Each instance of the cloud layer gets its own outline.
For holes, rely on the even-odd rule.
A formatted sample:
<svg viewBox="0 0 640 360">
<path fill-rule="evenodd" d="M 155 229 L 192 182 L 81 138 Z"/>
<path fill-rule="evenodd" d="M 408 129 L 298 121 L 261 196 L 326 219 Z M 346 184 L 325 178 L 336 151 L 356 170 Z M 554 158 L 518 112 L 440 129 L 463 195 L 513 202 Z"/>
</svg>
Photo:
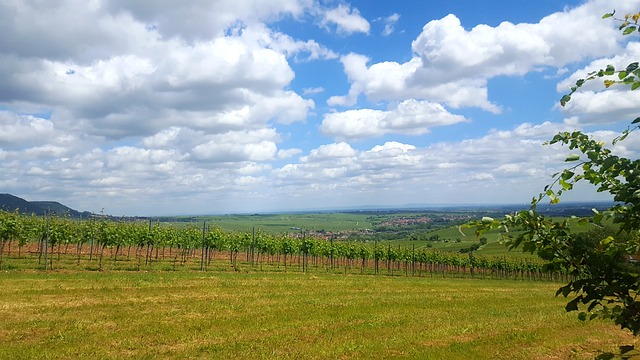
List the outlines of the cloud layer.
<svg viewBox="0 0 640 360">
<path fill-rule="evenodd" d="M 539 145 L 559 130 L 583 129 L 608 140 L 615 136 L 602 125 L 618 127 L 637 115 L 638 95 L 621 87 L 609 92 L 591 83 L 563 109 L 549 109 L 559 114 L 555 121 L 533 123 L 515 119 L 510 123 L 487 126 L 480 136 L 424 140 L 432 132 L 478 124 L 478 116 L 504 116 L 510 106 L 492 88 L 492 80 L 541 73 L 563 74 L 552 80 L 560 94 L 588 71 L 611 63 L 620 67 L 640 56 L 639 42 L 622 38 L 613 25 L 599 17 L 612 9 L 610 1 L 594 0 L 528 23 L 502 22 L 496 26 L 463 24 L 457 15 L 425 20 L 413 33 L 419 34 L 404 45 L 407 61 L 377 60 L 349 42 L 376 36 L 391 39 L 403 25 L 404 15 L 395 11 L 367 20 L 365 11 L 345 2 L 327 3 L 310 0 L 185 2 L 74 0 L 36 3 L 22 0 L 0 4 L 0 190 L 34 200 L 53 199 L 83 210 L 135 215 L 224 212 L 417 203 L 468 203 L 527 202 L 561 166 L 567 151 Z M 637 158 L 639 140 L 636 134 L 615 150 Z M 339 91 L 301 79 L 334 76 Z M 342 72 L 318 76 L 315 69 L 335 68 Z M 622 0 L 614 5 L 621 14 L 632 6 Z"/>
</svg>

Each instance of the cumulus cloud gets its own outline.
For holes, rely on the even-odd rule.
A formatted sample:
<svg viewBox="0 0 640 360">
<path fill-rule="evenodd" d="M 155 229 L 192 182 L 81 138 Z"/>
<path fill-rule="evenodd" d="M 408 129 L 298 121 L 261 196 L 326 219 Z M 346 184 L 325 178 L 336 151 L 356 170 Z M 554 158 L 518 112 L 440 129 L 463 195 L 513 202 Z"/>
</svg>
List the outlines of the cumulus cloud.
<svg viewBox="0 0 640 360">
<path fill-rule="evenodd" d="M 102 4 L 110 14 L 125 14 L 132 17 L 156 31 L 165 38 L 178 37 L 194 42 L 220 36 L 229 28 L 239 23 L 246 24 L 253 24 L 289 16 L 296 17 L 301 16 L 311 4 L 307 1 L 287 0 L 274 2 L 268 1 L 248 1 L 220 0 L 213 2 L 200 2 L 196 5 L 148 0 L 137 1 L 133 3 L 125 0 L 114 0 Z"/>
<path fill-rule="evenodd" d="M 279 149 L 277 155 L 278 159 L 286 159 L 294 157 L 296 155 L 301 153 L 303 151 L 300 149 L 295 148 L 291 149 Z"/>
<path fill-rule="evenodd" d="M 45 119 L 30 115 L 19 115 L 5 111 L 0 111 L 0 146 L 5 149 L 17 147 L 27 147 L 31 144 L 37 144 L 41 143 L 43 138 L 48 138 L 55 137 L 56 133 L 52 122 Z"/>
<path fill-rule="evenodd" d="M 442 105 L 425 101 L 407 100 L 391 107 L 386 111 L 368 109 L 350 110 L 326 114 L 320 128 L 323 133 L 336 138 L 352 138 L 377 137 L 387 134 L 421 135 L 427 133 L 431 127 L 450 125 L 462 122 L 468 121 L 465 117 L 448 112 Z"/>
<path fill-rule="evenodd" d="M 356 152 L 348 143 L 343 142 L 339 143 L 323 145 L 318 148 L 311 151 L 309 156 L 302 157 L 300 160 L 302 162 L 308 162 L 312 160 L 319 161 L 324 161 L 334 159 L 341 159 L 348 158 L 355 155 Z"/>
<path fill-rule="evenodd" d="M 341 57 L 343 66 L 351 85 L 348 95 L 330 97 L 328 105 L 353 106 L 361 93 L 373 101 L 395 101 L 411 98 L 443 103 L 454 108 L 475 107 L 494 113 L 501 113 L 501 106 L 491 101 L 488 96 L 487 85 L 489 79 L 499 76 L 518 76 L 550 66 L 561 67 L 588 57 L 605 56 L 618 49 L 619 32 L 599 17 L 611 5 L 603 0 L 589 2 L 543 18 L 537 23 L 526 23 L 516 24 L 504 22 L 495 27 L 481 24 L 467 30 L 456 15 L 450 14 L 441 19 L 428 22 L 413 42 L 411 48 L 413 55 L 412 59 L 403 63 L 390 61 L 368 64 L 369 59 L 363 55 L 351 54 Z M 630 9 L 630 4 L 620 4 L 625 8 Z"/>
<path fill-rule="evenodd" d="M 338 33 L 347 34 L 347 35 L 358 32 L 369 33 L 370 25 L 368 21 L 360 15 L 359 11 L 356 9 L 344 4 L 340 4 L 335 8 L 324 11 L 324 16 L 321 22 L 323 26 L 335 25 Z"/>
<path fill-rule="evenodd" d="M 36 103 L 65 112 L 63 118 L 73 118 L 71 128 L 82 128 L 86 133 L 117 139 L 127 136 L 141 136 L 153 134 L 172 123 L 217 132 L 248 127 L 264 127 L 271 119 L 287 124 L 305 119 L 309 110 L 314 106 L 313 102 L 285 88 L 291 81 L 294 75 L 283 54 L 250 42 L 240 35 L 222 37 L 188 46 L 177 41 L 156 42 L 154 51 L 100 59 L 83 65 L 68 61 L 33 60 L 31 66 L 26 66 L 10 55 L 3 55 L 6 60 L 0 68 L 0 73 L 10 80 L 0 84 L 0 101 Z M 61 118 L 54 112 L 53 121 Z M 62 118 L 61 127 L 66 122 Z"/>
<path fill-rule="evenodd" d="M 565 123 L 526 124 L 431 144 L 419 136 L 440 127 L 467 122 L 472 113 L 458 110 L 471 107 L 499 114 L 504 106 L 488 92 L 491 79 L 501 76 L 518 76 L 550 67 L 561 67 L 556 76 L 565 76 L 584 58 L 597 59 L 580 70 L 607 63 L 622 63 L 640 54 L 632 41 L 623 49 L 616 29 L 598 17 L 612 5 L 604 0 L 590 1 L 530 24 L 465 25 L 453 14 L 427 23 L 411 44 L 406 44 L 405 62 L 356 53 L 348 39 L 380 39 L 360 11 L 346 2 L 324 3 L 311 0 L 198 2 L 71 0 L 37 2 L 23 0 L 0 3 L 0 169 L 0 189 L 32 199 L 55 199 L 79 209 L 112 213 L 139 214 L 217 212 L 232 209 L 325 207 L 372 203 L 445 202 L 449 188 L 459 192 L 459 200 L 519 202 L 525 189 L 539 188 L 564 161 L 564 152 L 538 145 L 559 130 L 582 129 L 585 124 L 599 124 L 631 114 L 638 99 L 620 89 L 603 92 L 589 84 L 565 109 Z M 344 69 L 348 82 L 309 70 L 318 62 L 334 71 L 335 62 Z M 637 156 L 639 140 L 636 133 L 615 147 L 616 153 Z M 381 35 L 390 35 L 401 16 L 394 14 L 379 20 L 385 27 Z M 318 107 L 308 96 L 325 97 L 332 108 Z M 558 86 L 566 86 L 579 77 L 579 70 Z M 614 132 L 593 133 L 610 140 Z M 615 5 L 622 13 L 630 4 Z M 304 29 L 289 33 L 292 24 Z"/>
<path fill-rule="evenodd" d="M 195 159 L 200 161 L 217 162 L 262 161 L 269 161 L 275 158 L 277 151 L 277 144 L 276 146 L 277 134 L 272 130 L 265 129 L 258 131 L 243 131 L 212 135 L 204 138 L 209 140 L 195 146 L 192 150 L 192 154 Z"/>
<path fill-rule="evenodd" d="M 358 150 L 345 143 L 335 143 L 324 145 L 312 151 L 309 156 L 302 157 L 298 163 L 291 163 L 273 170 L 279 187 L 291 193 L 304 194 L 319 201 L 323 199 L 313 196 L 316 189 L 332 190 L 331 194 L 323 193 L 324 197 L 331 196 L 330 202 L 339 203 L 347 199 L 354 201 L 364 201 L 373 194 L 379 202 L 394 204 L 429 203 L 474 202 L 501 203 L 527 203 L 551 181 L 551 174 L 567 166 L 564 160 L 571 150 L 557 146 L 542 146 L 541 144 L 558 131 L 572 131 L 576 129 L 568 125 L 547 122 L 537 125 L 526 123 L 509 130 L 493 130 L 483 137 L 458 141 L 441 142 L 423 147 L 392 141 L 368 149 Z M 617 144 L 613 151 L 621 155 L 637 154 L 640 135 L 633 133 L 627 141 Z M 610 144 L 616 132 L 596 132 L 589 134 Z M 585 186 L 568 195 L 568 199 L 578 199 L 586 192 L 594 190 Z M 448 198 L 454 188 L 459 195 L 455 199 Z"/>
<path fill-rule="evenodd" d="M 637 91 L 631 91 L 629 86 L 623 85 L 615 85 L 607 90 L 602 82 L 607 79 L 618 80 L 617 75 L 599 78 L 588 82 L 577 92 L 572 95 L 571 101 L 561 108 L 565 115 L 571 119 L 571 123 L 592 124 L 608 124 L 623 121 L 629 121 L 637 117 L 637 112 L 640 95 Z M 562 93 L 568 93 L 571 86 L 575 85 L 577 80 L 586 78 L 589 72 L 605 69 L 608 65 L 612 65 L 619 70 L 625 69 L 628 64 L 636 62 L 640 55 L 640 42 L 629 42 L 619 54 L 613 57 L 600 58 L 591 62 L 584 67 L 576 71 L 557 85 L 557 90 Z"/>
<path fill-rule="evenodd" d="M 294 21 L 305 14 L 319 16 L 322 11 L 315 2 L 294 0 L 276 2 L 218 1 L 214 3 L 170 3 L 151 1 L 130 2 L 65 0 L 39 4 L 23 1 L 0 4 L 0 75 L 5 81 L 0 82 L 0 153 L 3 159 L 2 184 L 12 184 L 14 192 L 50 192 L 57 188 L 56 198 L 74 194 L 71 185 L 78 188 L 75 199 L 96 195 L 117 197 L 127 193 L 131 200 L 175 188 L 182 194 L 190 192 L 193 185 L 205 189 L 224 189 L 234 184 L 244 187 L 260 183 L 262 174 L 270 169 L 269 161 L 296 156 L 300 149 L 278 149 L 281 138 L 275 126 L 305 121 L 315 103 L 289 88 L 295 76 L 289 61 L 306 62 L 338 58 L 337 54 L 312 39 L 298 39 L 269 27 L 267 23 L 289 18 Z M 358 31 L 341 22 L 337 13 L 329 21 L 345 31 Z M 348 9 L 345 19 L 360 19 L 357 10 Z M 20 183 L 9 180 L 22 177 Z"/>
</svg>

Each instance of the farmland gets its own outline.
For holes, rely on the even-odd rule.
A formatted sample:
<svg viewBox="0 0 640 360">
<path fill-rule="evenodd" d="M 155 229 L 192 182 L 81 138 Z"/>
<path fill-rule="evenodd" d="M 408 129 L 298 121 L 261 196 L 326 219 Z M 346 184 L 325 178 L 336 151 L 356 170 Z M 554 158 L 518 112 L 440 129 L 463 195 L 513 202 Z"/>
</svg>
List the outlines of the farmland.
<svg viewBox="0 0 640 360">
<path fill-rule="evenodd" d="M 181 227 L 149 222 L 96 219 L 78 220 L 60 217 L 38 217 L 21 215 L 17 213 L 0 212 L 3 240 L 0 249 L 0 269 L 133 270 L 168 270 L 189 269 L 207 271 L 230 266 L 234 269 L 245 267 L 261 271 L 286 270 L 373 274 L 392 274 L 402 273 L 406 276 L 440 275 L 445 276 L 536 279 L 555 279 L 567 276 L 559 271 L 548 272 L 541 261 L 534 258 L 518 258 L 503 256 L 485 256 L 432 249 L 428 247 L 407 246 L 400 243 L 356 241 L 303 232 L 275 235 L 260 231 L 230 232 L 204 224 L 199 228 L 192 224 Z"/>
<path fill-rule="evenodd" d="M 0 358 L 14 359 L 27 358 L 179 358 L 336 358 L 505 359 L 592 358 L 602 351 L 614 351 L 620 344 L 636 344 L 633 336 L 601 321 L 582 322 L 564 311 L 565 299 L 552 296 L 568 274 L 547 271 L 540 259 L 505 252 L 497 232 L 488 234 L 488 241 L 470 255 L 459 250 L 479 240 L 446 223 L 428 231 L 428 237 L 383 240 L 337 236 L 367 220 L 372 224 L 371 214 L 319 214 L 307 217 L 308 225 L 324 217 L 327 228 L 314 234 L 299 225 L 284 233 L 265 231 L 264 218 L 252 224 L 244 217 L 238 218 L 245 230 L 225 230 L 212 219 L 193 218 L 178 225 L 151 220 L 137 221 L 116 221 L 104 218 L 81 220 L 59 217 L 38 217 L 2 212 L 3 242 L 0 259 Z M 425 214 L 389 214 L 375 224 L 400 228 L 425 225 Z M 294 224 L 304 224 L 301 217 Z"/>
</svg>

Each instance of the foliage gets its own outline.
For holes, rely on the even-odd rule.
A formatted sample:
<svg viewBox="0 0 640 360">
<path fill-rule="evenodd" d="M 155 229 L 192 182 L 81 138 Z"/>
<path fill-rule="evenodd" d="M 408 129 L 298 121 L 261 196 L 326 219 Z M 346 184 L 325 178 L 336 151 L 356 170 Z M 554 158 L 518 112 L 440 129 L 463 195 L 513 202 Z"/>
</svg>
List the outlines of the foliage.
<svg viewBox="0 0 640 360">
<path fill-rule="evenodd" d="M 544 192 L 533 198 L 530 210 L 512 214 L 499 221 L 487 217 L 476 223 L 478 236 L 490 228 L 521 229 L 517 236 L 507 232 L 504 236 L 510 249 L 519 248 L 527 252 L 536 253 L 549 262 L 548 267 L 557 270 L 563 269 L 572 275 L 571 281 L 557 291 L 556 295 L 573 296 L 566 306 L 566 311 L 578 311 L 581 305 L 586 306 L 586 311 L 581 311 L 578 317 L 583 320 L 597 318 L 611 319 L 622 328 L 632 331 L 634 335 L 640 334 L 640 302 L 637 298 L 640 285 L 639 269 L 634 261 L 640 251 L 640 160 L 617 156 L 600 141 L 595 140 L 579 131 L 558 133 L 548 144 L 561 144 L 580 153 L 568 156 L 565 161 L 575 165 L 553 175 L 553 182 L 544 188 Z M 616 205 L 604 212 L 594 211 L 592 218 L 580 220 L 588 226 L 595 226 L 596 230 L 581 234 L 572 233 L 568 220 L 558 221 L 542 215 L 536 211 L 536 205 L 547 197 L 553 205 L 558 203 L 563 192 L 572 190 L 575 184 L 583 180 L 596 187 L 597 191 L 611 194 Z M 579 79 L 567 95 L 560 100 L 562 107 L 571 100 L 571 95 L 587 82 L 599 78 L 604 78 L 605 89 L 616 84 L 630 86 L 632 91 L 640 87 L 640 70 L 637 62 L 633 62 L 623 70 L 616 70 L 613 65 L 590 73 L 585 79 Z M 605 14 L 602 18 L 613 18 L 621 22 L 619 29 L 626 35 L 639 31 L 638 23 L 640 13 L 626 15 L 623 20 L 615 18 L 613 13 Z M 640 127 L 640 117 L 631 121 L 631 125 L 612 141 L 614 146 Z M 616 227 L 615 231 L 603 227 L 604 219 L 612 219 Z M 617 81 L 611 78 L 617 76 Z"/>
<path fill-rule="evenodd" d="M 570 93 L 563 96 L 560 101 L 561 105 L 564 106 L 570 101 L 573 94 L 588 81 L 598 78 L 608 77 L 617 75 L 617 79 L 613 78 L 604 79 L 604 85 L 606 89 L 615 84 L 622 84 L 629 85 L 632 91 L 640 87 L 640 70 L 638 62 L 632 62 L 623 70 L 617 70 L 613 65 L 609 65 L 604 69 L 588 73 L 586 78 L 578 80 L 574 86 L 570 88 Z M 623 19 L 615 18 L 615 11 L 602 15 L 602 19 L 612 18 L 620 22 L 619 30 L 625 35 L 629 35 L 635 32 L 640 32 L 640 13 L 630 14 L 626 14 Z"/>
</svg>

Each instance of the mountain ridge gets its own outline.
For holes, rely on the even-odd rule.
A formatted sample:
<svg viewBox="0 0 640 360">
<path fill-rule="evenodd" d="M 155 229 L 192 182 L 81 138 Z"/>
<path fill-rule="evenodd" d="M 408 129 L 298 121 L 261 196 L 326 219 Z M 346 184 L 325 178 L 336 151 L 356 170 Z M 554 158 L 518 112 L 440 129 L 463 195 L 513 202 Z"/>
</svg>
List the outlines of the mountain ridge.
<svg viewBox="0 0 640 360">
<path fill-rule="evenodd" d="M 15 195 L 4 193 L 0 195 L 0 210 L 12 212 L 17 210 L 19 213 L 28 214 L 32 214 L 42 216 L 49 214 L 63 215 L 70 216 L 74 218 L 88 217 L 94 214 L 87 211 L 81 212 L 55 201 L 28 201 Z"/>
</svg>

